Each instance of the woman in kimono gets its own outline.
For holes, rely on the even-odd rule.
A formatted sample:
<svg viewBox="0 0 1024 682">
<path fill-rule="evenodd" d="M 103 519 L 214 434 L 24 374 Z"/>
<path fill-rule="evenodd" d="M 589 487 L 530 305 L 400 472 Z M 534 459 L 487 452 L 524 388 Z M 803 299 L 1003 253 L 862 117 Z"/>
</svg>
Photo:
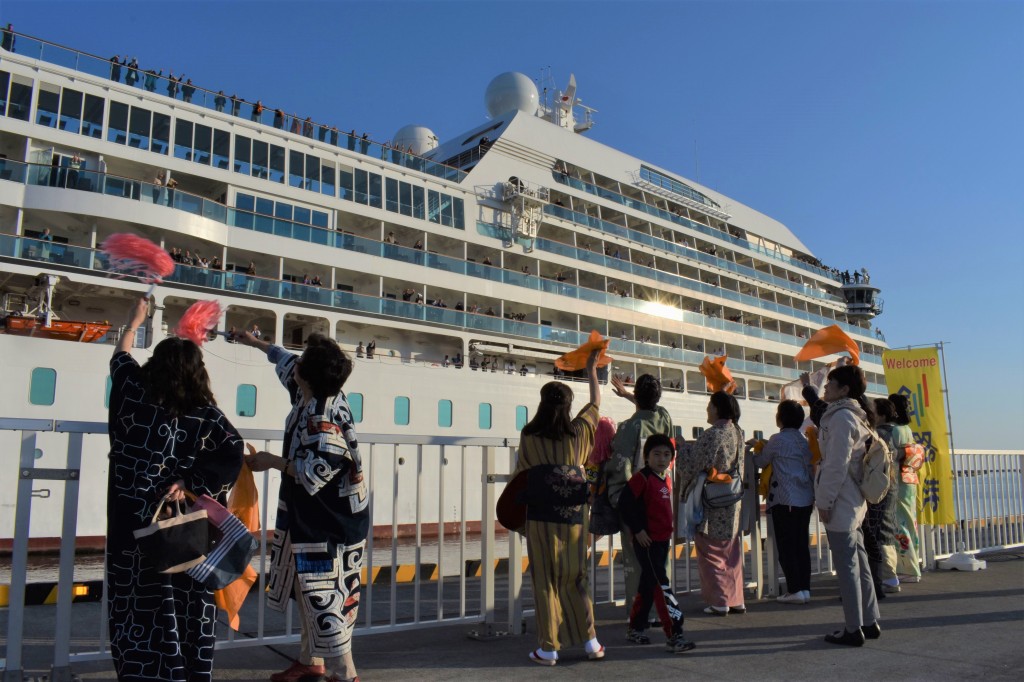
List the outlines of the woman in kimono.
<svg viewBox="0 0 1024 682">
<path fill-rule="evenodd" d="M 268 601 L 273 608 L 283 611 L 292 597 L 298 602 L 302 629 L 300 657 L 289 669 L 270 676 L 273 682 L 293 682 L 307 677 L 335 682 L 357 679 L 350 645 L 360 597 L 360 576 L 369 522 L 368 500 L 351 410 L 341 388 L 352 371 L 353 363 L 334 341 L 320 334 L 311 334 L 301 357 L 249 334 L 235 335 L 236 340 L 264 351 L 276 367 L 277 375 L 289 393 L 293 407 L 285 422 L 284 456 L 259 451 L 245 459 L 254 472 L 274 468 L 282 471 L 276 529 L 271 549 L 271 572 Z"/>
<path fill-rule="evenodd" d="M 740 521 L 741 517 L 741 501 L 726 507 L 710 508 L 705 505 L 704 518 L 698 527 L 694 542 L 697 554 L 702 596 L 707 605 L 704 614 L 722 616 L 746 613 L 743 592 L 743 563 Z M 699 472 L 709 472 L 713 468 L 720 473 L 729 473 L 743 480 L 744 474 L 743 432 L 738 425 L 740 408 L 736 398 L 722 390 L 711 395 L 707 409 L 707 420 L 712 427 L 703 432 L 694 445 L 690 454 L 678 462 L 680 483 L 679 490 L 686 490 Z"/>
<path fill-rule="evenodd" d="M 595 430 L 599 419 L 600 394 L 596 366 L 599 350 L 588 357 L 589 401 L 573 420 L 570 410 L 574 395 L 568 385 L 553 381 L 544 385 L 540 392 L 541 401 L 534 417 L 522 430 L 517 464 L 512 477 L 527 470 L 527 511 L 526 534 L 534 596 L 539 648 L 530 653 L 530 660 L 541 665 L 556 665 L 561 647 L 584 644 L 589 660 L 604 658 L 605 650 L 596 637 L 592 603 L 588 591 L 588 577 L 586 559 L 586 516 L 584 510 L 588 495 L 587 481 L 583 468 L 593 447 Z"/>
<path fill-rule="evenodd" d="M 157 572 L 151 561 L 139 551 L 133 532 L 150 524 L 161 499 L 169 493 L 172 500 L 184 499 L 184 490 L 210 495 L 224 504 L 227 491 L 237 478 L 242 462 L 243 439 L 216 405 L 200 349 L 192 341 L 170 337 L 154 347 L 151 359 L 141 368 L 130 353 L 136 332 L 147 316 L 147 298 L 137 300 L 110 364 L 109 435 L 111 446 L 108 477 L 106 576 L 109 605 L 108 619 L 112 656 L 119 681 L 203 682 L 212 680 L 216 609 L 213 593 L 184 573 L 166 574 Z"/>
</svg>

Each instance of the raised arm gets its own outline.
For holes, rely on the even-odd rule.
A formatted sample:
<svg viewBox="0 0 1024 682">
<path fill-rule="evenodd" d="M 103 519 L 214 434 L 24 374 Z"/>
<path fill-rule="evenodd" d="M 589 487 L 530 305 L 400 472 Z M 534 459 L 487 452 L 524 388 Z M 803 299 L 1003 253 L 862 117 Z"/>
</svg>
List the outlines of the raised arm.
<svg viewBox="0 0 1024 682">
<path fill-rule="evenodd" d="M 129 313 L 126 327 L 120 337 L 115 352 L 130 352 L 135 340 L 137 330 L 144 322 L 148 313 L 148 297 L 143 296 L 138 299 Z"/>
<path fill-rule="evenodd" d="M 601 353 L 601 350 L 593 350 L 589 356 L 586 365 L 590 391 L 589 402 L 599 409 L 601 400 L 601 393 L 597 373 L 597 360 Z"/>
</svg>

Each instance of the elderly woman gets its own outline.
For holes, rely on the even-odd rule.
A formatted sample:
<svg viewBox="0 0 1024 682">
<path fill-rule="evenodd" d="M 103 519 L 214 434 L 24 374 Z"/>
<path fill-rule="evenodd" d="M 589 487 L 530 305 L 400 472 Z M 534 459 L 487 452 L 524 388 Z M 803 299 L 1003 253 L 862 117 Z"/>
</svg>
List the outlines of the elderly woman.
<svg viewBox="0 0 1024 682">
<path fill-rule="evenodd" d="M 133 532 L 149 525 L 163 496 L 176 501 L 184 499 L 184 490 L 212 496 L 223 502 L 241 467 L 243 442 L 237 431 L 217 407 L 199 347 L 190 340 L 167 338 L 153 349 L 152 357 L 141 368 L 130 353 L 135 335 L 147 316 L 147 298 L 137 300 L 110 363 L 109 436 L 111 444 L 108 479 L 106 568 L 111 652 L 119 681 L 212 681 L 216 610 L 213 593 L 184 573 L 160 574 L 147 556 L 140 554 Z"/>
<path fill-rule="evenodd" d="M 698 526 L 695 539 L 702 596 L 707 605 L 703 612 L 710 615 L 726 616 L 730 613 L 744 613 L 742 551 L 740 521 L 741 504 L 738 500 L 730 506 L 704 509 L 704 518 Z M 680 483 L 679 490 L 687 490 L 700 472 L 709 472 L 713 468 L 719 473 L 727 473 L 743 480 L 744 473 L 743 432 L 739 427 L 740 409 L 736 398 L 723 391 L 719 391 L 711 395 L 707 409 L 707 421 L 712 426 L 697 439 L 689 455 L 678 462 Z"/>
<path fill-rule="evenodd" d="M 245 458 L 254 472 L 274 468 L 282 471 L 276 529 L 271 550 L 271 574 L 268 600 L 272 607 L 283 611 L 291 597 L 297 601 L 301 619 L 301 657 L 288 669 L 270 676 L 273 682 L 290 682 L 305 678 L 335 682 L 357 678 L 350 645 L 360 596 L 360 575 L 369 523 L 368 501 L 351 411 L 342 388 L 352 370 L 353 363 L 334 341 L 320 334 L 311 334 L 301 357 L 247 334 L 233 337 L 266 353 L 290 396 L 293 407 L 285 422 L 284 457 L 261 451 Z"/>
<path fill-rule="evenodd" d="M 875 417 L 872 405 L 863 397 L 868 385 L 863 371 L 857 365 L 846 365 L 832 370 L 828 375 L 823 398 L 828 405 L 821 419 L 822 458 L 815 483 L 815 502 L 820 519 L 824 523 L 834 566 L 837 574 L 845 619 L 845 630 L 825 635 L 825 642 L 853 646 L 862 646 L 866 638 L 877 639 L 881 632 L 878 622 L 879 614 L 873 582 L 861 528 L 866 513 L 867 505 L 858 484 L 863 474 L 863 462 Z"/>
<path fill-rule="evenodd" d="M 568 385 L 552 381 L 541 387 L 539 405 L 533 419 L 523 428 L 514 476 L 526 471 L 527 520 L 526 534 L 534 596 L 539 648 L 530 653 L 530 660 L 542 665 L 556 665 L 561 647 L 584 644 L 589 660 L 604 658 L 604 648 L 596 637 L 592 602 L 589 595 L 586 556 L 586 516 L 583 509 L 589 492 L 583 468 L 591 451 L 599 418 L 600 394 L 596 366 L 599 350 L 588 357 L 589 401 L 575 418 L 571 418 L 572 392 Z"/>
</svg>

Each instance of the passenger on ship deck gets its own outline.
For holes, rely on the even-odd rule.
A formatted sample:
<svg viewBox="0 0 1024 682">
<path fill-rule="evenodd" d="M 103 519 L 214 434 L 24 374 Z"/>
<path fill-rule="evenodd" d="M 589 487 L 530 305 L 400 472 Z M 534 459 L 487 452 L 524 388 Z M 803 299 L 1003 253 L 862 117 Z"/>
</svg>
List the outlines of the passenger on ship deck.
<svg viewBox="0 0 1024 682">
<path fill-rule="evenodd" d="M 360 341 L 357 346 L 355 350 L 356 356 L 358 358 L 364 358 L 365 350 L 362 342 Z"/>
<path fill-rule="evenodd" d="M 698 526 L 694 542 L 697 554 L 702 596 L 707 606 L 703 612 L 709 615 L 725 616 L 731 613 L 745 613 L 741 533 L 740 529 L 741 505 L 738 501 L 729 506 L 716 508 L 705 507 L 703 520 Z M 722 390 L 711 395 L 707 409 L 707 420 L 711 427 L 703 432 L 695 443 L 689 455 L 678 462 L 679 491 L 686 491 L 699 472 L 710 472 L 713 467 L 718 472 L 743 479 L 744 473 L 743 433 L 738 424 L 740 417 L 740 407 L 735 397 Z"/>
<path fill-rule="evenodd" d="M 106 567 L 106 586 L 109 602 L 108 622 L 112 657 L 118 679 L 123 682 L 188 681 L 205 682 L 213 679 L 216 609 L 213 593 L 185 573 L 158 573 L 151 560 L 140 552 L 133 532 L 150 524 L 165 494 L 173 503 L 183 500 L 185 490 L 218 498 L 222 504 L 242 465 L 243 439 L 216 405 L 200 349 L 192 341 L 171 337 L 157 344 L 149 361 L 141 368 L 130 353 L 137 330 L 147 318 L 148 299 L 140 298 L 136 303 L 110 363 L 109 435 L 111 444 L 108 479 Z"/>
<path fill-rule="evenodd" d="M 262 451 L 245 457 L 253 471 L 280 470 L 281 478 L 277 523 L 271 548 L 271 568 L 267 599 L 270 606 L 283 612 L 294 597 L 301 622 L 300 657 L 286 670 L 271 676 L 272 682 L 308 679 L 338 682 L 355 678 L 357 673 L 352 654 L 352 633 L 356 622 L 361 589 L 360 574 L 369 526 L 368 497 L 351 409 L 342 389 L 354 365 L 335 341 L 318 333 L 311 334 L 301 357 L 247 334 L 234 336 L 239 341 L 265 352 L 291 399 L 292 409 L 285 422 L 284 456 Z"/>
<path fill-rule="evenodd" d="M 589 594 L 584 507 L 590 492 L 584 468 L 593 445 L 601 398 L 596 362 L 601 351 L 594 351 L 589 356 L 586 367 L 589 384 L 589 403 L 571 420 L 572 391 L 568 385 L 555 381 L 545 383 L 540 392 L 540 402 L 534 417 L 522 430 L 518 458 L 513 476 L 527 471 L 527 518 L 525 532 L 530 559 L 539 647 L 529 653 L 530 661 L 550 667 L 558 663 L 560 649 L 582 643 L 589 660 L 604 658 L 605 650 L 596 637 L 592 603 Z M 572 497 L 564 497 L 567 489 Z"/>
<path fill-rule="evenodd" d="M 864 397 L 868 382 L 863 372 L 857 365 L 845 365 L 830 371 L 824 393 L 824 401 L 829 404 L 821 420 L 822 457 L 815 483 L 815 502 L 820 519 L 825 525 L 830 550 L 837 575 L 845 620 L 845 629 L 825 635 L 825 642 L 853 646 L 862 646 L 866 638 L 875 639 L 880 638 L 879 611 L 861 527 L 866 511 L 866 503 L 857 482 L 863 474 L 863 461 L 875 417 L 873 408 Z"/>
<path fill-rule="evenodd" d="M 214 99 L 215 109 L 218 112 L 223 112 L 227 101 L 224 91 L 220 89 Z"/>
<path fill-rule="evenodd" d="M 661 434 L 671 438 L 674 434 L 672 419 L 667 410 L 659 405 L 662 394 L 661 382 L 651 374 L 640 375 L 634 391 L 627 390 L 621 376 L 613 376 L 611 380 L 614 393 L 632 403 L 637 408 L 629 418 L 620 422 L 611 444 L 612 453 L 603 466 L 607 482 L 608 500 L 617 509 L 620 496 L 634 473 L 640 470 L 644 464 L 641 447 L 645 439 L 654 434 Z M 649 639 L 641 632 L 635 631 L 629 624 L 630 599 L 637 594 L 640 586 L 641 568 L 634 550 L 632 533 L 621 516 L 618 521 L 620 527 L 627 612 L 626 640 L 635 643 L 649 643 Z"/>
</svg>

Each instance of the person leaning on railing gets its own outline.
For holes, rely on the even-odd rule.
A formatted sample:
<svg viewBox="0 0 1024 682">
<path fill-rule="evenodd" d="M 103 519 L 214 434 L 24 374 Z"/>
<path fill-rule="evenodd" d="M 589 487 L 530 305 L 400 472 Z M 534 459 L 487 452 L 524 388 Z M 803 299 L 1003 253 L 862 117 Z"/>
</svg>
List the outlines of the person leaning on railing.
<svg viewBox="0 0 1024 682">
<path fill-rule="evenodd" d="M 185 489 L 197 495 L 207 494 L 223 502 L 241 467 L 243 442 L 238 432 L 216 405 L 199 346 L 189 340 L 171 337 L 157 344 L 149 361 L 140 367 L 130 353 L 137 331 L 147 317 L 148 301 L 144 296 L 136 301 L 110 363 L 109 435 L 110 443 L 107 508 L 106 586 L 109 602 L 108 618 L 111 653 L 118 680 L 136 682 L 187 680 L 202 682 L 213 680 L 216 610 L 213 593 L 185 573 L 158 573 L 151 559 L 140 552 L 133 533 L 151 523 L 165 494 L 171 502 L 181 502 Z"/>
</svg>

